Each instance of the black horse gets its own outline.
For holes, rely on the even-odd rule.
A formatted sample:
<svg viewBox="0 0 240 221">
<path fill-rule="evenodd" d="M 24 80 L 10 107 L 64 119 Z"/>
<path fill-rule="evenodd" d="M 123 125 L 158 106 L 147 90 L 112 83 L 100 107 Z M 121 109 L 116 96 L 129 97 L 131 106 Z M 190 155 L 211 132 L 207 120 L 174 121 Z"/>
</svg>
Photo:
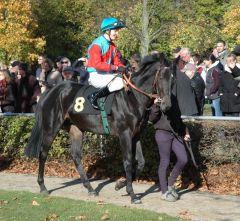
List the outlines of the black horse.
<svg viewBox="0 0 240 221">
<path fill-rule="evenodd" d="M 149 95 L 156 92 L 161 101 L 160 105 L 163 112 L 171 106 L 170 96 L 172 71 L 164 54 L 160 53 L 147 56 L 144 58 L 139 72 L 135 73 L 132 82 L 136 86 L 138 91 L 131 89 L 127 92 L 123 90 L 116 92 L 112 105 L 111 113 L 108 117 L 109 126 L 111 130 L 111 135 L 115 135 L 119 137 L 123 158 L 123 162 L 127 180 L 126 189 L 131 198 L 131 203 L 141 203 L 140 199 L 138 199 L 133 190 L 132 183 L 132 149 L 134 145 L 138 151 L 137 155 L 138 159 L 138 170 L 142 170 L 145 162 L 142 153 L 141 144 L 139 138 L 139 134 L 148 108 L 153 102 L 153 96 Z M 38 182 L 41 192 L 48 192 L 44 184 L 44 168 L 48 153 L 55 137 L 62 126 L 67 119 L 71 121 L 71 125 L 69 131 L 71 142 L 71 154 L 84 186 L 88 189 L 89 194 L 97 195 L 90 183 L 83 168 L 81 160 L 83 131 L 89 131 L 100 134 L 104 133 L 100 115 L 89 115 L 77 114 L 73 112 L 73 101 L 77 92 L 82 86 L 76 83 L 69 82 L 57 85 L 42 96 L 38 104 L 35 116 L 36 119 L 28 145 L 25 152 L 28 157 L 34 157 L 39 158 L 39 165 Z"/>
</svg>

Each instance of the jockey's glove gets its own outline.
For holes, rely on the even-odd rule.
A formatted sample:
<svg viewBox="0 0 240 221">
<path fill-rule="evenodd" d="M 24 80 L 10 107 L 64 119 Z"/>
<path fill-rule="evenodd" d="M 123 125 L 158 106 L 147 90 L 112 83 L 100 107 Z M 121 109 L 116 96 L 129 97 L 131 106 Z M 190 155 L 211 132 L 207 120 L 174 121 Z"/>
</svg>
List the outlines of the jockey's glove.
<svg viewBox="0 0 240 221">
<path fill-rule="evenodd" d="M 117 71 L 118 72 L 123 73 L 127 73 L 127 68 L 122 66 L 118 66 Z"/>
</svg>

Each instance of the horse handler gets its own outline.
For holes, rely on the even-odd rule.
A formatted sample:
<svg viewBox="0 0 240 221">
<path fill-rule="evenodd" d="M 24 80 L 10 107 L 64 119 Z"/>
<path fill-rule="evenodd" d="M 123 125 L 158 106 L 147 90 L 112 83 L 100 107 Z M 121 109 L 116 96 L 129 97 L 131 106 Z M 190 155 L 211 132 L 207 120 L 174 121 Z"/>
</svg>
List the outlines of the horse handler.
<svg viewBox="0 0 240 221">
<path fill-rule="evenodd" d="M 177 102 L 176 97 L 173 95 L 171 96 L 172 107 L 164 113 L 161 110 L 159 104 L 159 100 L 155 98 L 151 111 L 149 118 L 149 121 L 153 123 L 156 130 L 155 135 L 155 139 L 157 143 L 159 151 L 160 157 L 160 162 L 158 170 L 158 173 L 161 191 L 162 192 L 161 199 L 171 202 L 175 202 L 180 197 L 175 188 L 174 184 L 177 178 L 181 173 L 183 169 L 187 162 L 187 155 L 184 144 L 184 140 L 189 142 L 190 136 L 186 127 L 181 120 L 181 116 L 179 108 Z M 177 157 L 177 161 L 170 175 L 167 179 L 167 171 L 170 161 L 170 156 L 172 150 Z"/>
<path fill-rule="evenodd" d="M 124 23 L 116 18 L 112 17 L 107 17 L 109 18 L 104 18 L 101 24 L 101 29 L 102 35 L 95 39 L 89 47 L 88 50 L 88 63 L 87 70 L 89 73 L 89 84 L 97 88 L 102 89 L 91 94 L 88 98 L 92 105 L 95 109 L 99 109 L 97 101 L 99 98 L 107 96 L 110 93 L 122 89 L 124 86 L 122 77 L 117 73 L 122 73 L 126 72 L 126 68 L 121 62 L 120 58 L 120 54 L 117 48 L 113 42 L 115 40 L 118 38 L 120 29 L 125 27 Z"/>
</svg>

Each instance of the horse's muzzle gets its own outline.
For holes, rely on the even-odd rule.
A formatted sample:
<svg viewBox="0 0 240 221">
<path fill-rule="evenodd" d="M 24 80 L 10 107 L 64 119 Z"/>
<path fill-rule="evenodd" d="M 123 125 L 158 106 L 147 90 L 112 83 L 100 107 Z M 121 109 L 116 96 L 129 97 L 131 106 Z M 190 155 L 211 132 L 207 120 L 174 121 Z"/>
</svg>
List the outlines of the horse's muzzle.
<svg viewBox="0 0 240 221">
<path fill-rule="evenodd" d="M 171 100 L 169 96 L 166 96 L 162 98 L 161 101 L 159 105 L 162 111 L 165 112 L 171 108 Z"/>
</svg>

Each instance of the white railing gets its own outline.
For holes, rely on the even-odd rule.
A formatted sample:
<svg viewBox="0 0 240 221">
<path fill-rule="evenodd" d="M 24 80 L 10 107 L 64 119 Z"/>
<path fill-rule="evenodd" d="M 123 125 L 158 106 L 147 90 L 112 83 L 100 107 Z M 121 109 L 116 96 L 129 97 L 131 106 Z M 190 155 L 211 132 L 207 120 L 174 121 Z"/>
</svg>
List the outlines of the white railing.
<svg viewBox="0 0 240 221">
<path fill-rule="evenodd" d="M 240 121 L 240 117 L 221 116 L 188 116 L 182 115 L 181 117 L 182 119 L 195 120 L 213 120 L 230 121 Z M 36 115 L 33 113 L 0 113 L 0 116 L 24 116 L 33 117 Z"/>
<path fill-rule="evenodd" d="M 195 120 L 214 120 L 229 121 L 240 121 L 240 117 L 236 117 L 224 116 L 188 116 L 182 115 L 181 117 L 182 119 Z"/>
<path fill-rule="evenodd" d="M 12 113 L 9 112 L 5 113 L 0 113 L 0 116 L 29 116 L 34 117 L 35 114 L 33 113 Z"/>
</svg>

